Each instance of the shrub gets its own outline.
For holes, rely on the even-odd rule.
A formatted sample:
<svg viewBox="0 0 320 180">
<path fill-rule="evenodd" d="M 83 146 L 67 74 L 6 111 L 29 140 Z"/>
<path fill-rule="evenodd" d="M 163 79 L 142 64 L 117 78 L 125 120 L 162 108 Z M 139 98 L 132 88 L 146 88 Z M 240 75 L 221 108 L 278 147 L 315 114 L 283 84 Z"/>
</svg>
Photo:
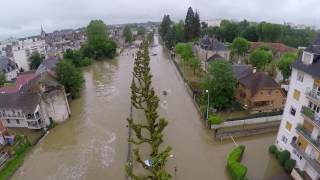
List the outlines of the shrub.
<svg viewBox="0 0 320 180">
<path fill-rule="evenodd" d="M 278 158 L 279 163 L 283 166 L 284 166 L 286 161 L 290 158 L 290 152 L 287 150 L 283 150 L 285 151 L 279 152 L 277 159 Z"/>
<path fill-rule="evenodd" d="M 276 154 L 278 151 L 277 147 L 275 146 L 277 145 L 272 144 L 271 146 L 270 144 L 269 151 L 269 152 L 276 155 Z"/>
<path fill-rule="evenodd" d="M 241 146 L 243 145 L 239 146 L 234 149 L 229 153 L 227 161 L 228 168 L 230 172 L 233 179 L 237 180 L 241 180 L 245 179 L 245 178 L 247 171 L 247 167 L 240 163 L 240 161 L 242 157 L 245 150 L 245 146 Z"/>
<path fill-rule="evenodd" d="M 295 167 L 296 161 L 290 158 L 290 159 L 287 160 L 284 165 L 284 168 L 287 172 L 291 172 L 294 167 Z"/>
<path fill-rule="evenodd" d="M 223 122 L 222 118 L 216 115 L 209 115 L 208 122 L 211 124 L 216 124 L 214 125 L 221 124 Z"/>
</svg>

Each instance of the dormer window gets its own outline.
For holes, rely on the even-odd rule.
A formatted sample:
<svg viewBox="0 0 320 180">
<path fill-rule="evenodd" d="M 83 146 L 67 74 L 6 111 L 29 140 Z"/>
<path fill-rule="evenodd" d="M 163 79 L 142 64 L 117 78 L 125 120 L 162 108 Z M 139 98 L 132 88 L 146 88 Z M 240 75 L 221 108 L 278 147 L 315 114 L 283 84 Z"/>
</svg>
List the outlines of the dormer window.
<svg viewBox="0 0 320 180">
<path fill-rule="evenodd" d="M 313 63 L 313 54 L 305 51 L 303 53 L 302 62 L 305 64 L 309 65 Z"/>
</svg>

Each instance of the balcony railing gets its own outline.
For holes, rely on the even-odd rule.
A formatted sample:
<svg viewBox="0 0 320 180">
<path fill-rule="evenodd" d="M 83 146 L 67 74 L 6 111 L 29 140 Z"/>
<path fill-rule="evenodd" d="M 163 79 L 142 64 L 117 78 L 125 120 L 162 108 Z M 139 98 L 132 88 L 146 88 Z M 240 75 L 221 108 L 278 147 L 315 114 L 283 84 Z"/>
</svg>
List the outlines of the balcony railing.
<svg viewBox="0 0 320 180">
<path fill-rule="evenodd" d="M 312 158 L 308 155 L 301 149 L 299 147 L 297 143 L 296 142 L 292 142 L 291 144 L 293 148 L 297 151 L 297 153 L 301 155 L 313 168 L 315 170 L 319 173 L 320 173 L 320 165 L 318 161 Z"/>
<path fill-rule="evenodd" d="M 311 133 L 306 130 L 301 124 L 298 124 L 296 128 L 296 129 L 298 132 L 300 134 L 308 140 L 313 146 L 319 150 L 320 150 L 320 140 L 319 136 L 318 139 L 314 139 L 311 134 Z"/>
<path fill-rule="evenodd" d="M 320 117 L 313 112 L 309 107 L 303 106 L 301 110 L 302 115 L 306 118 L 314 122 L 314 124 L 315 122 L 317 126 L 320 126 Z"/>
<path fill-rule="evenodd" d="M 306 92 L 307 97 L 311 98 L 311 99 L 315 100 L 320 103 L 320 95 L 318 91 L 314 89 L 308 88 Z"/>
</svg>

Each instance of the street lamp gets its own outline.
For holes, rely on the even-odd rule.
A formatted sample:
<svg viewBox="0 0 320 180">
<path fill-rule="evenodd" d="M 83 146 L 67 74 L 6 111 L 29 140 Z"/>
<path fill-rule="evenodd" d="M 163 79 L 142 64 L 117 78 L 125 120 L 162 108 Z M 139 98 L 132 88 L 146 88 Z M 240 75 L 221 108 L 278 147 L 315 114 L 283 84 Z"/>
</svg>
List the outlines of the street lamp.
<svg viewBox="0 0 320 180">
<path fill-rule="evenodd" d="M 208 119 L 209 105 L 209 90 L 204 91 L 207 93 L 207 107 L 206 118 Z"/>
</svg>

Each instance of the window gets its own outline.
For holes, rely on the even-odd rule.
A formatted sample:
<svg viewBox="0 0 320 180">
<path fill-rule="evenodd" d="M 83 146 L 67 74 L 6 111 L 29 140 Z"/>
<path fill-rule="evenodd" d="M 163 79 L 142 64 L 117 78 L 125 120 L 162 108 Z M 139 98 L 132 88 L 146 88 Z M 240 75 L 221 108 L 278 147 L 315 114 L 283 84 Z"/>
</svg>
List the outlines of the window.
<svg viewBox="0 0 320 180">
<path fill-rule="evenodd" d="M 297 79 L 299 82 L 303 82 L 304 76 L 305 75 L 301 72 L 298 72 L 297 75 Z"/>
<path fill-rule="evenodd" d="M 283 135 L 281 139 L 281 141 L 285 143 L 286 145 L 288 140 L 284 135 Z"/>
<path fill-rule="evenodd" d="M 9 125 L 10 124 L 10 120 L 8 119 L 6 119 L 6 121 Z"/>
<path fill-rule="evenodd" d="M 304 52 L 303 55 L 303 63 L 308 64 L 312 64 L 313 60 L 313 54 L 311 53 Z"/>
<path fill-rule="evenodd" d="M 292 107 L 291 106 L 290 113 L 292 116 L 295 116 L 296 113 L 296 109 Z"/>
<path fill-rule="evenodd" d="M 292 127 L 292 124 L 291 123 L 287 121 L 286 124 L 286 126 L 285 126 L 288 131 L 290 132 Z"/>
<path fill-rule="evenodd" d="M 320 111 L 320 106 L 317 106 L 319 105 L 312 103 L 310 100 L 308 106 L 313 112 L 315 112 L 319 113 Z"/>
<path fill-rule="evenodd" d="M 297 100 L 298 101 L 300 97 L 300 91 L 299 91 L 296 89 L 295 89 L 293 94 L 293 98 Z"/>
<path fill-rule="evenodd" d="M 273 95 L 272 94 L 272 90 L 269 90 L 268 93 L 269 96 Z"/>
<path fill-rule="evenodd" d="M 20 123 L 19 119 L 16 119 L 16 123 L 19 124 L 20 124 Z"/>
</svg>

